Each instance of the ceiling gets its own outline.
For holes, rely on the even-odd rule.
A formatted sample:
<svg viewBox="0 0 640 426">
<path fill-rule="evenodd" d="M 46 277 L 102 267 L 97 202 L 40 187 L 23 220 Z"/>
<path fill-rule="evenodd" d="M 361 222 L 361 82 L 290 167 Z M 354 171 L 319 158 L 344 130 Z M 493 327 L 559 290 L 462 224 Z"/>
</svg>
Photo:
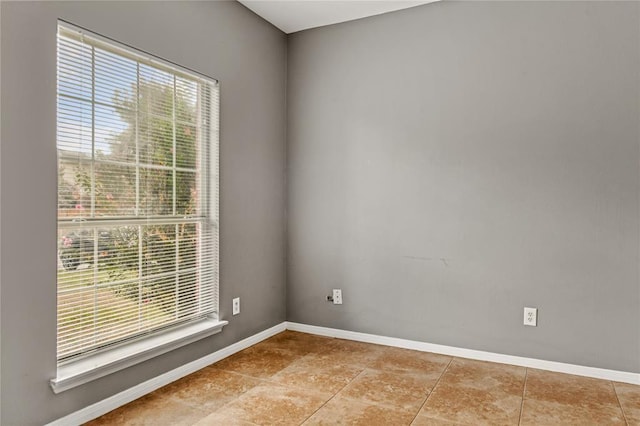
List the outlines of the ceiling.
<svg viewBox="0 0 640 426">
<path fill-rule="evenodd" d="M 366 0 L 238 0 L 245 6 L 286 33 L 291 33 L 303 30 L 357 19 L 372 16 L 434 2 L 439 0 L 380 0 L 376 1 Z"/>
</svg>

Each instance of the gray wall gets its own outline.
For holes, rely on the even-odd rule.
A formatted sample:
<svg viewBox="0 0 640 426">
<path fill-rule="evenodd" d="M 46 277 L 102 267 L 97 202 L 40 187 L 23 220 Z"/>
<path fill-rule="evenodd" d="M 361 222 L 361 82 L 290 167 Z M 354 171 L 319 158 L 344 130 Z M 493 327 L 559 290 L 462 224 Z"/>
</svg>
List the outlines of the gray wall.
<svg viewBox="0 0 640 426">
<path fill-rule="evenodd" d="M 1 3 L 1 80 L 1 201 L 2 208 L 1 279 L 2 287 L 1 326 L 2 425 L 26 425 L 46 423 L 214 351 L 285 320 L 285 102 L 286 36 L 236 2 L 193 2 L 183 3 L 151 2 L 81 2 Z M 140 365 L 58 395 L 53 394 L 47 382 L 56 372 L 56 162 L 55 139 L 56 113 L 56 24 L 58 17 L 220 79 L 221 85 L 221 317 L 231 322 L 222 333 Z M 231 298 L 242 297 L 242 314 L 231 317 Z"/>
<path fill-rule="evenodd" d="M 640 5 L 635 2 L 443 2 L 362 20 L 297 33 L 289 37 L 288 86 L 288 320 L 474 349 L 640 373 L 639 194 Z M 522 326 L 524 305 L 539 307 L 539 327 Z M 324 301 L 331 288 L 343 288 L 344 306 L 334 306 Z"/>
</svg>

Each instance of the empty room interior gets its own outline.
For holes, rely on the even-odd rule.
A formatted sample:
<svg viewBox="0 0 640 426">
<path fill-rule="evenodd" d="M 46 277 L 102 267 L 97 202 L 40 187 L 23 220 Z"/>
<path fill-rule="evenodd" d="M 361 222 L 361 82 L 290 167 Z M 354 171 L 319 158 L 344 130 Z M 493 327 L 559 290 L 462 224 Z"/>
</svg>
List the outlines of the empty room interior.
<svg viewBox="0 0 640 426">
<path fill-rule="evenodd" d="M 0 333 L 0 424 L 8 426 L 55 425 L 640 425 L 640 1 L 257 1 L 0 1 Z"/>
</svg>

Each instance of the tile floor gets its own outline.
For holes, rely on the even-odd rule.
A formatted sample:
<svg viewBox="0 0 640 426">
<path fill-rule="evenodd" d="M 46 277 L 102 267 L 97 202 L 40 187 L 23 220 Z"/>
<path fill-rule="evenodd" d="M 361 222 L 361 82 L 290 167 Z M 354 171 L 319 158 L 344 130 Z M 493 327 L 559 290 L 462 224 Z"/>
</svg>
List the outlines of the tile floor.
<svg viewBox="0 0 640 426">
<path fill-rule="evenodd" d="M 631 385 L 507 365 L 483 362 L 286 331 L 158 390 L 89 423 L 94 425 L 339 425 L 541 425 L 640 425 L 640 386 Z"/>
</svg>

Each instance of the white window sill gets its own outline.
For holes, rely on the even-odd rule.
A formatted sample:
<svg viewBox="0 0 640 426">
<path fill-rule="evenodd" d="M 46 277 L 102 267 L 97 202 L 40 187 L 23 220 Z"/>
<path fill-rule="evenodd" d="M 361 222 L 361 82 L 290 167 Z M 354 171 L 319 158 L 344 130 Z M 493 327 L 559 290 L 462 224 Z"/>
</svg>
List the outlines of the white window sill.
<svg viewBox="0 0 640 426">
<path fill-rule="evenodd" d="M 56 394 L 81 385 L 144 361 L 190 343 L 220 332 L 228 322 L 215 319 L 206 319 L 198 322 L 177 327 L 150 337 L 119 346 L 109 350 L 58 366 L 56 378 L 50 381 L 51 387 Z"/>
</svg>

